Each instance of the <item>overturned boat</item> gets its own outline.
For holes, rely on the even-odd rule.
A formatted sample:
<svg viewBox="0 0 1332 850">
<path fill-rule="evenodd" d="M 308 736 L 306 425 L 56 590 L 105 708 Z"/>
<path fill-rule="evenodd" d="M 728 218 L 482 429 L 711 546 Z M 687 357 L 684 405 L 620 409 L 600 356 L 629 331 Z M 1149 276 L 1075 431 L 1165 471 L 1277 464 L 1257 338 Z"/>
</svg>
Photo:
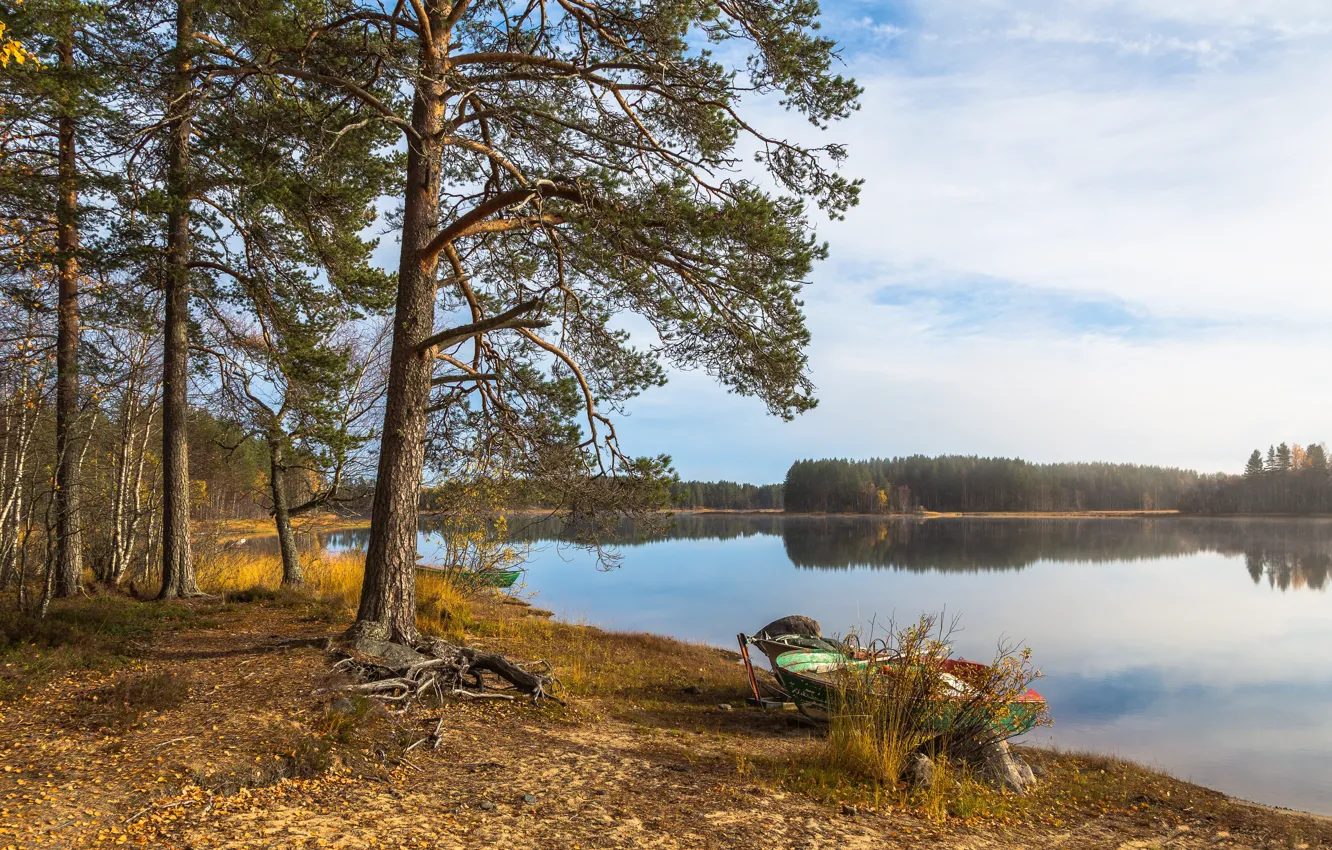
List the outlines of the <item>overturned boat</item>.
<svg viewBox="0 0 1332 850">
<path fill-rule="evenodd" d="M 1027 732 L 1046 716 L 1046 700 L 1032 689 L 996 702 L 987 685 L 993 672 L 987 665 L 955 658 L 916 658 L 908 663 L 888 652 L 872 652 L 820 636 L 818 624 L 809 618 L 787 617 L 770 624 L 754 636 L 737 635 L 758 705 L 765 705 L 773 701 L 762 699 L 747 648 L 752 645 L 767 657 L 783 694 L 805 717 L 825 723 L 838 706 L 865 696 L 896 700 L 919 715 L 920 722 L 941 732 L 957 725 L 975 725 L 1002 739 Z M 789 633 L 778 633 L 794 625 L 799 628 Z"/>
<path fill-rule="evenodd" d="M 840 652 L 796 649 L 779 654 L 774 662 L 774 671 L 780 683 L 802 714 L 814 720 L 826 721 L 835 708 L 848 698 L 848 693 L 870 691 L 892 699 L 895 692 L 895 680 L 905 675 L 925 675 L 937 680 L 927 704 L 918 704 L 913 707 L 927 717 L 926 723 L 941 732 L 963 720 L 976 707 L 977 685 L 990 675 L 987 665 L 960 659 L 942 659 L 930 664 L 928 671 L 908 670 L 890 660 L 876 657 L 854 658 Z M 1029 689 L 999 705 L 986 705 L 985 722 L 991 732 L 1005 738 L 1022 734 L 1032 728 L 1046 715 L 1046 701 L 1037 691 Z"/>
<path fill-rule="evenodd" d="M 442 568 L 423 562 L 417 562 L 416 569 L 421 572 L 431 572 L 445 575 L 451 580 L 467 587 L 507 589 L 512 587 L 523 573 L 521 569 L 492 569 L 462 570 Z"/>
</svg>

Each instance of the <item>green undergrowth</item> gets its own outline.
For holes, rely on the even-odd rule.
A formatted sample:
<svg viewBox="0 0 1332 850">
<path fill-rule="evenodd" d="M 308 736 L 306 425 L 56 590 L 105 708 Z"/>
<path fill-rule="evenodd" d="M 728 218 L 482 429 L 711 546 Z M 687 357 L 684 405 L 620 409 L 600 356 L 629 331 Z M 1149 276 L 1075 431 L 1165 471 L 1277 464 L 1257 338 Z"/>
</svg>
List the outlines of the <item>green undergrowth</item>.
<svg viewBox="0 0 1332 850">
<path fill-rule="evenodd" d="M 1196 809 L 1219 805 L 1224 796 L 1140 766 L 1105 754 L 1020 748 L 1021 756 L 1041 774 L 1035 787 L 1024 796 L 1000 792 L 962 766 L 937 760 L 934 787 L 916 790 L 904 782 L 888 783 L 875 781 L 847 768 L 845 762 L 830 757 L 825 743 L 816 739 L 796 754 L 736 757 L 740 775 L 832 804 L 849 805 L 865 811 L 903 809 L 933 821 L 1025 823 L 1061 827 L 1089 816 L 1168 816 L 1175 812 L 1181 820 Z"/>
<path fill-rule="evenodd" d="M 17 698 L 33 687 L 76 670 L 104 670 L 117 668 L 138 655 L 145 644 L 155 633 L 188 625 L 205 625 L 207 609 L 201 606 L 141 601 L 126 596 L 110 594 L 88 598 L 53 601 L 45 617 L 39 618 L 17 611 L 12 596 L 0 600 L 0 701 Z"/>
<path fill-rule="evenodd" d="M 223 592 L 222 596 L 223 604 L 218 610 L 225 613 L 240 610 L 245 606 L 259 604 L 273 608 L 300 610 L 302 622 L 339 623 L 345 621 L 350 615 L 350 611 L 337 599 L 325 596 L 318 597 L 303 589 L 282 587 L 272 588 L 260 584 L 239 590 Z"/>
</svg>

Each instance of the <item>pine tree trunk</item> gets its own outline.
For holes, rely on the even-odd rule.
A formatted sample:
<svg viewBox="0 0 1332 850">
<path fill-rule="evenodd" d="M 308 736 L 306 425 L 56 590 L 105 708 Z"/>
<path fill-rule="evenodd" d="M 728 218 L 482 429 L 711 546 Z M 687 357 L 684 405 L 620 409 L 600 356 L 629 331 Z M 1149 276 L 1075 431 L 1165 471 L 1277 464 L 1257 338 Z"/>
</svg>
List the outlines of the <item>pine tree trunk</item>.
<svg viewBox="0 0 1332 850">
<path fill-rule="evenodd" d="M 193 0 L 178 0 L 176 55 L 170 108 L 178 113 L 171 121 L 168 145 L 168 216 L 163 405 L 163 466 L 162 585 L 159 598 L 166 599 L 198 595 L 190 543 L 190 487 L 187 434 L 188 332 L 190 229 L 190 193 L 188 163 L 191 127 L 189 98 L 192 87 L 192 66 L 190 44 L 193 37 Z"/>
<path fill-rule="evenodd" d="M 301 586 L 304 580 L 295 538 L 291 525 L 284 473 L 284 465 L 283 434 L 269 434 L 268 443 L 270 454 L 270 489 L 274 507 L 274 518 L 280 547 L 283 569 L 282 585 L 289 587 Z"/>
<path fill-rule="evenodd" d="M 444 115 L 443 63 L 439 57 L 447 55 L 447 44 L 442 44 L 434 57 L 422 45 L 420 81 L 413 104 L 412 125 L 421 139 L 409 143 L 398 288 L 382 438 L 363 586 L 354 634 L 407 643 L 415 642 L 415 579 L 417 524 L 433 357 L 420 354 L 417 346 L 433 332 L 437 262 L 422 263 L 417 256 L 438 232 L 441 148 L 438 142 Z"/>
<path fill-rule="evenodd" d="M 57 119 L 59 184 L 57 203 L 57 270 L 58 284 L 57 329 L 56 449 L 57 459 L 55 499 L 57 548 L 53 591 L 57 597 L 69 597 L 81 592 L 82 564 L 82 544 L 80 509 L 80 471 L 82 453 L 78 444 L 77 429 L 79 384 L 78 363 L 79 338 L 77 189 L 76 176 L 75 123 L 70 111 L 69 92 L 64 92 L 61 113 Z M 73 71 L 72 31 L 67 30 L 59 45 L 60 71 L 69 77 Z M 73 85 L 67 78 L 65 86 Z"/>
</svg>

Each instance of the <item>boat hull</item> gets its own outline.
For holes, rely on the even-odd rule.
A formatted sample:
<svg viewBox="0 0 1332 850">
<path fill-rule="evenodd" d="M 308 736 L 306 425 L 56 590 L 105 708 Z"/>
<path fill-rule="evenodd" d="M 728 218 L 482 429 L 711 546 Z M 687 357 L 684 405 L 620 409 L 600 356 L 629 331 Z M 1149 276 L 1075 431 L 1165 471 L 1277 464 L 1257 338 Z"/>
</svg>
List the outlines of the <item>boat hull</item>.
<svg viewBox="0 0 1332 850">
<path fill-rule="evenodd" d="M 774 659 L 774 667 L 778 680 L 802 714 L 819 722 L 827 721 L 837 701 L 837 688 L 827 675 L 846 671 L 856 676 L 865 674 L 870 666 L 880 662 L 870 659 L 855 659 L 832 652 L 785 652 Z M 1030 691 L 1009 702 L 1003 711 L 997 712 L 993 722 L 994 731 L 1007 737 L 1019 735 L 1031 729 L 1044 714 L 1045 700 L 1036 691 Z M 963 704 L 961 700 L 943 702 L 932 722 L 941 733 L 955 720 Z M 983 665 L 959 660 L 944 661 L 944 672 L 953 676 L 984 669 Z"/>
<path fill-rule="evenodd" d="M 516 583 L 522 572 L 521 570 L 492 570 L 479 572 L 467 571 L 450 573 L 451 578 L 458 582 L 475 587 L 488 587 L 502 589 L 510 588 Z M 446 571 L 418 563 L 417 568 L 419 571 L 442 573 Z"/>
</svg>

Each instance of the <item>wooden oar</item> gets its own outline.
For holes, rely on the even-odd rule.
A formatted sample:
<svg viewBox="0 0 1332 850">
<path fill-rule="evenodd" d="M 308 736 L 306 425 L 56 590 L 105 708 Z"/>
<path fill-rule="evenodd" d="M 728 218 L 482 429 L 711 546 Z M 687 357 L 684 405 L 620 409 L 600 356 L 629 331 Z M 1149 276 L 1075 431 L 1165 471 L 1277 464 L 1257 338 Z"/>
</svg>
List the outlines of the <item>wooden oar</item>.
<svg viewBox="0 0 1332 850">
<path fill-rule="evenodd" d="M 755 704 L 760 707 L 764 707 L 764 702 L 760 696 L 755 675 L 748 651 L 748 638 L 742 633 L 737 635 L 741 653 L 745 665 Z"/>
</svg>

